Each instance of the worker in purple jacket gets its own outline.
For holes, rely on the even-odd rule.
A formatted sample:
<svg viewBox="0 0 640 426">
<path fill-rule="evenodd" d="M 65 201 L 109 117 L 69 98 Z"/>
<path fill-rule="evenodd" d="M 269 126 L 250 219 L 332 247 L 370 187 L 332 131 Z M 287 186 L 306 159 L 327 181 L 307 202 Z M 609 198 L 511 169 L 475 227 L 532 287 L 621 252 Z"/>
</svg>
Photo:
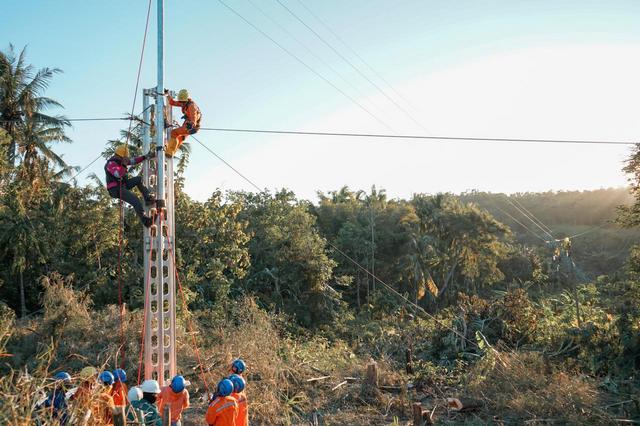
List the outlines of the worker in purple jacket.
<svg viewBox="0 0 640 426">
<path fill-rule="evenodd" d="M 127 145 L 119 145 L 115 151 L 115 155 L 110 158 L 105 165 L 106 179 L 106 187 L 109 193 L 112 198 L 120 199 L 132 206 L 145 227 L 150 227 L 153 222 L 151 217 L 145 215 L 144 208 L 139 198 L 130 190 L 137 187 L 142 194 L 146 203 L 151 205 L 156 199 L 143 184 L 141 176 L 131 177 L 127 176 L 128 170 L 128 166 L 133 166 L 153 157 L 155 153 L 129 158 L 129 151 Z"/>
</svg>

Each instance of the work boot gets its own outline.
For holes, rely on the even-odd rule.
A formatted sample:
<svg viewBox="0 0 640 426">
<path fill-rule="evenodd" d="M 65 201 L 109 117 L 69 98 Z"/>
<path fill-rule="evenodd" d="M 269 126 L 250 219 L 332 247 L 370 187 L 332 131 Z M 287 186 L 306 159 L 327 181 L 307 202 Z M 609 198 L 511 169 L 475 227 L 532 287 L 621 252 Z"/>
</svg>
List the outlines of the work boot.
<svg viewBox="0 0 640 426">
<path fill-rule="evenodd" d="M 153 224 L 153 219 L 150 217 L 145 215 L 141 217 L 142 222 L 145 227 L 148 228 Z"/>
<path fill-rule="evenodd" d="M 156 199 L 154 194 L 150 194 L 146 197 L 145 198 L 145 204 L 149 206 L 149 205 L 153 205 L 155 203 Z"/>
</svg>

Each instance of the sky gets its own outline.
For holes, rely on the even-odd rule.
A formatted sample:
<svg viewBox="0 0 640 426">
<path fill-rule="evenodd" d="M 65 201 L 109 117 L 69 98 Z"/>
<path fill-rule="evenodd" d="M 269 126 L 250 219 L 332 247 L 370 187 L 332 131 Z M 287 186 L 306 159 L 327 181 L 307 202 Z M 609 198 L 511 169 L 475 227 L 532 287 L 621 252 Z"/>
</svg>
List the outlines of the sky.
<svg viewBox="0 0 640 426">
<path fill-rule="evenodd" d="M 203 127 L 511 138 L 638 140 L 640 125 L 637 108 L 640 97 L 640 1 L 538 0 L 450 1 L 348 0 L 223 0 L 233 9 L 299 59 L 297 60 L 218 1 L 165 0 L 165 86 L 175 90 L 186 87 L 203 112 Z M 507 192 L 592 189 L 627 185 L 621 169 L 631 150 L 630 146 L 537 144 L 498 142 L 419 141 L 249 134 L 201 131 L 196 137 L 260 187 L 270 189 L 289 188 L 302 198 L 315 200 L 317 191 L 337 190 L 345 185 L 353 189 L 384 188 L 390 197 L 410 197 L 413 193 L 460 192 L 472 190 Z M 55 77 L 47 94 L 63 104 L 68 118 L 121 116 L 131 109 L 148 1 L 24 0 L 4 3 L 0 38 L 4 45 L 27 46 L 28 60 L 37 67 L 58 67 L 65 72 Z M 185 191 L 196 199 L 204 200 L 215 190 L 253 190 L 252 186 L 195 142 L 186 175 Z M 116 138 L 126 122 L 76 122 L 68 132 L 74 143 L 57 147 L 69 164 L 84 167 L 102 151 L 106 140 Z M 154 0 L 140 86 L 156 86 L 156 25 Z M 90 173 L 104 176 L 99 160 L 78 179 L 82 184 Z M 142 110 L 139 95 L 136 111 Z M 302 24 L 283 5 L 300 18 Z M 324 43 L 307 26 L 322 37 Z"/>
</svg>

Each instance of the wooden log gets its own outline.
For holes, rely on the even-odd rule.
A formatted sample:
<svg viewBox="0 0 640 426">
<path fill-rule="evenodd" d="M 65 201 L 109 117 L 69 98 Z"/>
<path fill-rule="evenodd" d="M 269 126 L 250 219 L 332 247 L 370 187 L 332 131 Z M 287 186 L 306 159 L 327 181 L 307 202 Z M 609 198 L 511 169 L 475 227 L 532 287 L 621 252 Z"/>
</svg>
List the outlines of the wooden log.
<svg viewBox="0 0 640 426">
<path fill-rule="evenodd" d="M 405 352 L 406 364 L 406 373 L 409 374 L 413 374 L 414 370 L 413 369 L 413 361 L 412 350 L 411 348 L 407 348 Z"/>
<path fill-rule="evenodd" d="M 368 386 L 374 387 L 377 388 L 378 386 L 378 372 L 377 363 L 372 359 L 371 359 L 367 366 L 366 378 L 366 382 Z"/>
<path fill-rule="evenodd" d="M 422 426 L 424 425 L 423 418 L 423 410 L 421 404 L 417 402 L 413 404 L 412 412 L 413 414 L 413 425 L 416 426 Z"/>
<path fill-rule="evenodd" d="M 126 426 L 126 419 L 124 406 L 116 406 L 113 410 L 113 420 L 114 426 Z"/>
<path fill-rule="evenodd" d="M 478 409 L 482 407 L 483 403 L 478 400 L 467 398 L 447 398 L 447 404 L 448 408 L 457 411 L 470 411 Z"/>
<path fill-rule="evenodd" d="M 343 379 L 350 383 L 356 382 L 356 381 L 360 380 L 359 378 L 355 377 L 344 377 Z"/>
</svg>

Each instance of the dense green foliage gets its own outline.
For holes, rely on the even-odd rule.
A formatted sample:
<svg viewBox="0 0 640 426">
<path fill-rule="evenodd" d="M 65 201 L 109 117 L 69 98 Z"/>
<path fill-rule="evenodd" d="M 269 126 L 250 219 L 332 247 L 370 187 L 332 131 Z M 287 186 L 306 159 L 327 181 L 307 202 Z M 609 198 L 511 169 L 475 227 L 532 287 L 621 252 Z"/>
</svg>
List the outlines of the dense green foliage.
<svg viewBox="0 0 640 426">
<path fill-rule="evenodd" d="M 499 394 L 492 408 L 520 419 L 533 414 L 556 416 L 568 409 L 565 419 L 572 422 L 590 404 L 595 404 L 598 387 L 613 396 L 637 393 L 640 362 L 640 252 L 638 231 L 616 227 L 615 220 L 632 227 L 640 223 L 639 164 L 635 153 L 625 169 L 633 177 L 632 198 L 625 189 L 512 195 L 482 193 L 415 195 L 409 200 L 389 199 L 383 190 L 355 191 L 345 187 L 319 196 L 317 201 L 302 200 L 287 190 L 255 193 L 214 191 L 206 202 L 194 200 L 182 190 L 184 168 L 188 163 L 188 155 L 181 156 L 177 179 L 177 247 L 173 248 L 189 308 L 207 329 L 259 319 L 272 339 L 278 339 L 277 358 L 303 361 L 297 344 L 322 341 L 323 348 L 341 348 L 352 357 L 381 359 L 398 369 L 404 363 L 405 349 L 413 347 L 414 372 L 404 378 L 426 387 L 453 386 L 478 394 L 490 383 Z M 12 47 L 0 55 L 0 116 L 5 124 L 0 135 L 0 231 L 0 306 L 3 320 L 0 344 L 14 353 L 11 367 L 36 366 L 42 352 L 54 350 L 52 365 L 79 368 L 75 353 L 103 362 L 105 358 L 87 335 L 116 318 L 114 307 L 118 300 L 119 204 L 111 199 L 97 176 L 84 186 L 64 180 L 69 169 L 54 152 L 54 142 L 67 142 L 64 118 L 46 114 L 60 105 L 43 94 L 56 70 L 44 69 L 34 73 L 22 53 L 17 58 Z M 121 275 L 125 301 L 133 313 L 127 331 L 131 353 L 137 351 L 136 330 L 143 301 L 142 287 L 143 273 L 141 226 L 132 211 L 126 207 L 122 232 Z M 512 381 L 523 393 L 575 386 L 575 399 L 515 402 L 501 383 Z M 139 128 L 105 144 L 105 157 L 125 138 L 139 145 Z M 527 385 L 527 363 L 545 367 Z M 604 411 L 592 410 L 585 416 L 597 423 L 608 417 Z M 36 321 L 9 340 L 11 327 Z M 116 335 L 103 330 L 102 339 L 115 346 Z M 297 394 L 273 397 L 293 405 Z M 32 319 L 17 321 L 11 311 Z M 566 378 L 573 373 L 582 373 L 586 379 Z M 239 305 L 253 316 L 243 319 Z M 563 237 L 571 237 L 571 247 L 562 244 Z M 210 333 L 202 339 L 214 346 Z"/>
</svg>

